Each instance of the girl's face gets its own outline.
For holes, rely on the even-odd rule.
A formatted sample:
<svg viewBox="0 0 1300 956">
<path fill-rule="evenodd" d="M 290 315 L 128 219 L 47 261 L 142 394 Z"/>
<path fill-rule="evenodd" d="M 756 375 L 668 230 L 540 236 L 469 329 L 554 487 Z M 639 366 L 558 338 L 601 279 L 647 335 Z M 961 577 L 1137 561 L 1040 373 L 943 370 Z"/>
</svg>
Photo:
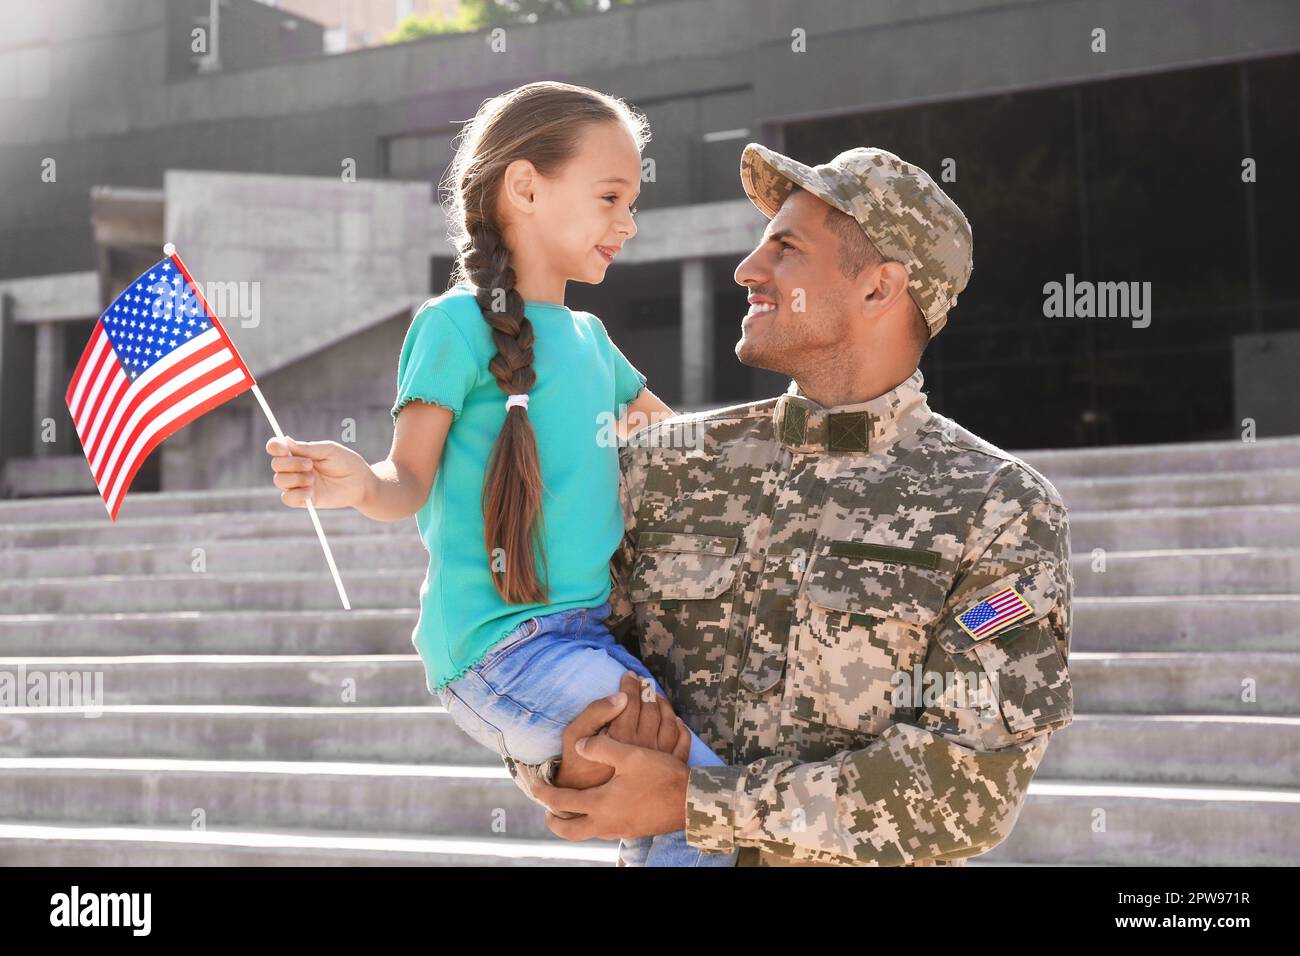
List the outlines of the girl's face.
<svg viewBox="0 0 1300 956">
<path fill-rule="evenodd" d="M 537 271 L 562 284 L 566 279 L 598 285 L 617 252 L 637 231 L 633 216 L 640 191 L 641 158 L 631 133 L 621 122 L 589 123 L 582 132 L 574 158 L 553 179 L 539 175 L 529 162 L 517 161 L 508 167 L 503 185 L 503 207 L 507 220 L 507 239 L 518 271 Z"/>
</svg>

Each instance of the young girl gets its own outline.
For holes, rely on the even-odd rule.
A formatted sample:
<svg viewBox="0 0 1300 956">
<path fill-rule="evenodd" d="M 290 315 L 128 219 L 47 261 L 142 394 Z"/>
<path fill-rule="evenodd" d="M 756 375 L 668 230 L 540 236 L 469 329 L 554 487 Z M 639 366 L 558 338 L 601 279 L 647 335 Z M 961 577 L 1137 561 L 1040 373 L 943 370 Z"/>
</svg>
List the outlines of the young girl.
<svg viewBox="0 0 1300 956">
<path fill-rule="evenodd" d="M 414 513 L 430 557 L 413 641 L 425 665 L 427 684 L 463 731 L 513 762 L 535 765 L 561 753 L 562 731 L 593 699 L 618 693 L 623 672 L 633 670 L 663 693 L 646 667 L 617 642 L 602 622 L 610 615 L 610 560 L 623 536 L 617 444 L 601 437 L 622 407 L 638 417 L 671 413 L 609 338 L 599 318 L 562 305 L 568 280 L 599 284 L 616 252 L 637 232 L 632 218 L 641 180 L 640 152 L 649 137 L 645 119 L 619 99 L 569 84 L 541 81 L 487 100 L 465 129 L 445 183 L 451 192 L 447 219 L 459 251 L 450 289 L 417 311 L 400 353 L 392 448 L 387 459 L 370 466 L 355 452 L 335 442 L 267 442 L 282 499 L 290 506 L 353 507 L 378 521 L 400 520 Z M 620 843 L 624 865 L 734 866 L 736 853 L 703 853 L 679 831 Z M 719 765 L 723 762 L 690 730 L 689 765 Z M 616 432 L 625 437 L 627 417 L 621 417 Z"/>
</svg>

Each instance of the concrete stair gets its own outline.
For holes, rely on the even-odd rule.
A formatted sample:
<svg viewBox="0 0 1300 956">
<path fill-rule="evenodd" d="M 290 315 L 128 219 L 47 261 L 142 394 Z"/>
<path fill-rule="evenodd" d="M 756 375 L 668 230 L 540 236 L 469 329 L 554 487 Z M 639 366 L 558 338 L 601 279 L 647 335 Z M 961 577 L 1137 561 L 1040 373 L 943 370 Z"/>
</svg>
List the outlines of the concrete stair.
<svg viewBox="0 0 1300 956">
<path fill-rule="evenodd" d="M 96 497 L 0 501 L 0 672 L 36 671 L 103 680 L 100 707 L 0 707 L 0 865 L 613 865 L 614 843 L 570 844 L 549 835 L 540 810 L 519 793 L 498 760 L 459 731 L 428 693 L 409 639 L 425 557 L 412 521 L 381 525 L 350 512 L 320 512 L 355 610 L 343 612 L 306 514 L 283 507 L 275 489 L 131 496 L 113 525 Z M 1012 837 L 971 865 L 1296 864 L 1300 854 L 1300 438 L 1023 453 L 1057 485 L 1070 508 L 1076 594 L 1071 660 L 1077 715 L 1072 727 L 1055 734 Z"/>
<path fill-rule="evenodd" d="M 429 838 L 301 829 L 191 830 L 171 827 L 21 824 L 0 824 L 0 844 L 4 844 L 4 864 L 11 866 L 405 866 L 584 866 L 608 864 L 615 854 L 598 842 L 576 843 L 548 840 Z"/>
</svg>

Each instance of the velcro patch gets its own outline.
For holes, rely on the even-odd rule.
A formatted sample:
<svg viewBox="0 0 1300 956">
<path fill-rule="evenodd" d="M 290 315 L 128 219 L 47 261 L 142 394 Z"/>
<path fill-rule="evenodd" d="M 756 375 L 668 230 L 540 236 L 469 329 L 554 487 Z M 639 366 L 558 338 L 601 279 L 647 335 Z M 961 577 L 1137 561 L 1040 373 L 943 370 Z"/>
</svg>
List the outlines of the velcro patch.
<svg viewBox="0 0 1300 956">
<path fill-rule="evenodd" d="M 1034 613 L 1032 607 L 1018 592 L 1014 586 L 1010 586 L 986 598 L 957 616 L 957 623 L 975 640 L 982 640 L 1001 632 Z"/>
</svg>

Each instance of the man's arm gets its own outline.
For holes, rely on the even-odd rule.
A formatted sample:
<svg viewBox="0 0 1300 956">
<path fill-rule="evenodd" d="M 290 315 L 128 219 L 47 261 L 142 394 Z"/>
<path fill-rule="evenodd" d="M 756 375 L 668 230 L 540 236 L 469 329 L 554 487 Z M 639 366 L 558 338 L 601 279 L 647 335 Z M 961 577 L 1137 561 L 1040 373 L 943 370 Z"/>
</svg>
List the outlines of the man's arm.
<svg viewBox="0 0 1300 956">
<path fill-rule="evenodd" d="M 825 760 L 804 763 L 784 757 L 766 757 L 742 766 L 690 767 L 686 800 L 687 838 L 690 845 L 716 852 L 751 845 L 790 859 L 865 865 L 899 865 L 928 859 L 957 858 L 982 853 L 1004 840 L 1013 826 L 1052 732 L 1071 723 L 1073 708 L 1067 664 L 1072 583 L 1066 513 L 1057 493 L 1020 471 L 987 498 L 961 573 L 933 630 L 924 670 L 942 674 L 948 692 L 918 709 L 915 724 L 894 724 L 863 749 L 843 751 Z M 977 607 L 1009 589 L 1022 596 L 1031 609 L 981 635 Z M 992 686 L 992 694 L 969 693 L 951 674 Z M 981 636 L 972 638 L 958 618 Z"/>
<path fill-rule="evenodd" d="M 636 630 L 635 609 L 630 599 L 629 580 L 636 557 L 636 517 L 638 498 L 636 493 L 643 468 L 640 457 L 634 455 L 631 447 L 624 445 L 619 448 L 620 473 L 619 496 L 624 519 L 624 535 L 610 562 L 610 595 L 611 613 L 606 623 L 614 637 L 628 650 L 639 657 L 639 640 Z"/>
</svg>

